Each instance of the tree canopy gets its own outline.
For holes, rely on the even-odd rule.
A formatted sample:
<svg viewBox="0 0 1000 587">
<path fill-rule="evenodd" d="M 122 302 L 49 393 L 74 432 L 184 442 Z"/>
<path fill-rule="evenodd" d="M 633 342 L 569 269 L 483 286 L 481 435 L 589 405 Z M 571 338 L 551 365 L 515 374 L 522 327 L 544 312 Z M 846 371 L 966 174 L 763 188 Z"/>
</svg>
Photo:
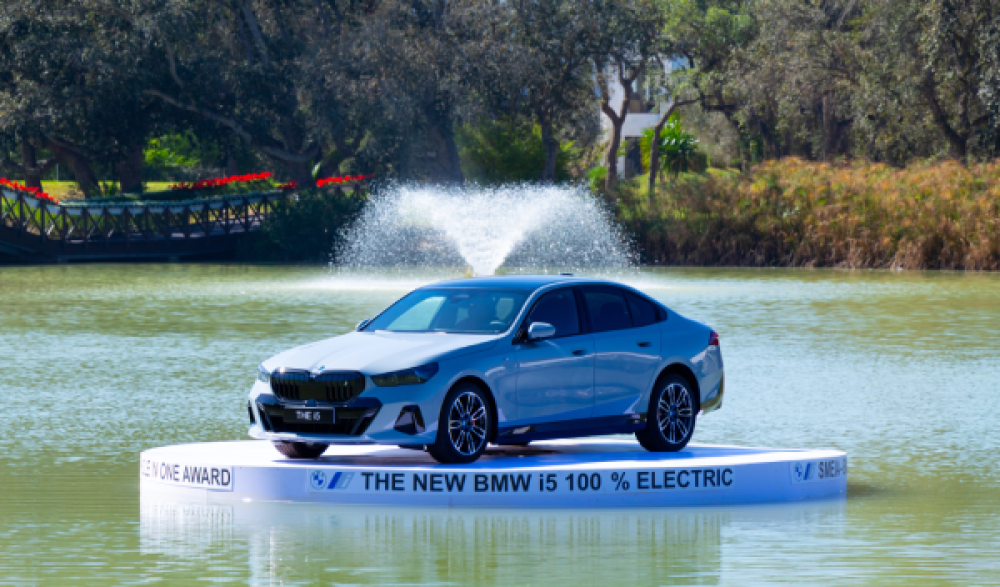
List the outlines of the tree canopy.
<svg viewBox="0 0 1000 587">
<path fill-rule="evenodd" d="M 796 156 L 811 159 L 859 157 L 901 165 L 918 158 L 951 157 L 965 161 L 997 157 L 1000 146 L 1000 5 L 984 0 L 132 0 L 6 0 L 0 7 L 0 167 L 35 187 L 57 162 L 69 169 L 85 194 L 98 193 L 101 180 L 113 176 L 124 190 L 142 186 L 150 141 L 181 135 L 191 144 L 211 145 L 228 167 L 250 158 L 302 186 L 310 186 L 317 175 L 351 167 L 353 171 L 448 182 L 464 180 L 456 137 L 460 128 L 508 126 L 541 136 L 539 180 L 556 180 L 560 146 L 605 113 L 614 129 L 606 153 L 612 184 L 625 110 L 609 103 L 605 80 L 624 84 L 626 102 L 640 73 L 663 65 L 652 92 L 662 99 L 720 118 L 738 135 L 744 160 Z"/>
</svg>

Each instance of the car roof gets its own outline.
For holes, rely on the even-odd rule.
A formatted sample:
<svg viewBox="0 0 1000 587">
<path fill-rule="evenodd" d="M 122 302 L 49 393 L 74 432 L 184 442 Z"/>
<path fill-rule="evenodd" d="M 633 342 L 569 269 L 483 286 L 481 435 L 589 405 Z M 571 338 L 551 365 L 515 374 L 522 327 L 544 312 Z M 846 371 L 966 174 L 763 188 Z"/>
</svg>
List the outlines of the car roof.
<svg viewBox="0 0 1000 587">
<path fill-rule="evenodd" d="M 618 285 L 610 281 L 569 275 L 508 275 L 504 276 L 492 276 L 476 277 L 444 281 L 427 285 L 419 289 L 444 288 L 456 288 L 479 289 L 494 288 L 533 291 L 554 284 L 570 285 L 585 284 L 601 284 Z"/>
</svg>

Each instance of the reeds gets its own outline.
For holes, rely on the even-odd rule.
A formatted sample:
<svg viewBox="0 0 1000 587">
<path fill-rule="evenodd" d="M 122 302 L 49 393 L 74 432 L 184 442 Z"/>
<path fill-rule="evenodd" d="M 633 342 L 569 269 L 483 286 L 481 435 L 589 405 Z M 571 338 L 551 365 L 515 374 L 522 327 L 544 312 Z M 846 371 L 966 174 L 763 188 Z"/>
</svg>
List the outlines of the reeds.
<svg viewBox="0 0 1000 587">
<path fill-rule="evenodd" d="M 813 163 L 795 159 L 767 162 L 742 177 L 710 177 L 663 186 L 650 207 L 644 194 L 623 192 L 618 203 L 618 218 L 634 232 L 647 263 L 677 265 L 790 266 L 869 268 L 1000 270 L 1000 162 L 966 166 L 953 162 L 917 165 L 902 169 L 861 161 L 838 164 Z"/>
</svg>

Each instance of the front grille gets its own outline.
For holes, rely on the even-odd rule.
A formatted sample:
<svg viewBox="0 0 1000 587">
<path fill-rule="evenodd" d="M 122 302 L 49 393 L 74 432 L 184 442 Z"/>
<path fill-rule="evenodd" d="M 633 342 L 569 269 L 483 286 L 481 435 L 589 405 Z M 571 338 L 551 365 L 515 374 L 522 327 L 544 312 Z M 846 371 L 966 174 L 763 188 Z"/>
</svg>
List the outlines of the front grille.
<svg viewBox="0 0 1000 587">
<path fill-rule="evenodd" d="M 280 406 L 260 404 L 257 405 L 264 417 L 264 427 L 268 432 L 286 433 L 345 435 L 356 436 L 363 434 L 378 412 L 378 408 L 366 407 L 352 409 L 342 408 L 336 410 L 336 422 L 332 424 L 285 422 L 283 417 L 284 409 Z"/>
<path fill-rule="evenodd" d="M 295 371 L 279 372 L 271 373 L 271 390 L 279 397 L 286 400 L 303 401 L 315 400 L 319 402 L 346 403 L 358 396 L 364 391 L 365 385 L 364 375 L 358 372 L 326 372 L 315 375 L 302 371 Z"/>
</svg>

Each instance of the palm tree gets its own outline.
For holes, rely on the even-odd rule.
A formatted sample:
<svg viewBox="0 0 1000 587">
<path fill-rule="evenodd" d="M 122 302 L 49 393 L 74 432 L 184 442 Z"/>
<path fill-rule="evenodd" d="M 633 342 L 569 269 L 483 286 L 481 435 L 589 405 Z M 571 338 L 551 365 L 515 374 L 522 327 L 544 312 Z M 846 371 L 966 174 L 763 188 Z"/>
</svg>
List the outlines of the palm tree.
<svg viewBox="0 0 1000 587">
<path fill-rule="evenodd" d="M 659 172 L 662 180 L 664 173 L 671 173 L 675 182 L 681 172 L 689 172 L 695 164 L 698 142 L 694 136 L 684 130 L 678 115 L 673 113 L 663 128 L 658 139 L 660 157 L 658 162 L 659 170 L 650 169 L 650 173 Z M 650 162 L 650 154 L 654 131 L 653 127 L 644 130 L 640 142 L 643 163 L 648 169 Z"/>
</svg>

